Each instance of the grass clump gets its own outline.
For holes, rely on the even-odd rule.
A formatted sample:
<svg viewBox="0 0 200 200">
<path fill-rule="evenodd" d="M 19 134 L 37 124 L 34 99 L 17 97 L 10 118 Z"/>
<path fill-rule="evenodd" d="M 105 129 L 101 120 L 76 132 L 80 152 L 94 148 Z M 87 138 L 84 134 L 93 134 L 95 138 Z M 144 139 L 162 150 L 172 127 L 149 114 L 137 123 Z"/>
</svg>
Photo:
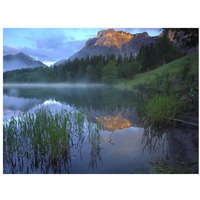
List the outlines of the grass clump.
<svg viewBox="0 0 200 200">
<path fill-rule="evenodd" d="M 28 113 L 20 114 L 16 119 L 12 117 L 10 121 L 4 120 L 3 129 L 4 132 L 3 137 L 4 173 L 56 173 L 67 172 L 71 159 L 71 149 L 81 147 L 84 141 L 87 131 L 92 135 L 91 143 L 93 144 L 97 139 L 99 144 L 100 133 L 99 128 L 90 123 L 82 112 L 69 112 L 64 109 L 58 112 L 58 110 L 54 113 L 47 109 L 42 108 L 35 111 L 35 113 Z"/>
<path fill-rule="evenodd" d="M 173 94 L 173 92 L 169 92 L 171 93 L 167 96 L 168 95 L 156 95 L 152 98 L 148 99 L 144 107 L 144 124 L 147 128 L 147 126 L 151 125 L 152 128 L 161 128 L 164 126 L 165 126 L 172 121 L 166 120 L 170 118 L 175 118 L 178 113 L 179 113 L 181 106 L 182 106 L 180 101 L 179 100 L 176 95 Z"/>
</svg>

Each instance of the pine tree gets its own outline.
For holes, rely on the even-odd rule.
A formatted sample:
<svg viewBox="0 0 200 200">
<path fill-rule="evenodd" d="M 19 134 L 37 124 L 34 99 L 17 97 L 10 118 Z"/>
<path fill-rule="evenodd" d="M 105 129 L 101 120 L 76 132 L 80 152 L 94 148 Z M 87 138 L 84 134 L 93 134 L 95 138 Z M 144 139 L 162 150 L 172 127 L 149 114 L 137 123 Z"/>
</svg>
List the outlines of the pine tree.
<svg viewBox="0 0 200 200">
<path fill-rule="evenodd" d="M 103 68 L 102 81 L 104 83 L 108 84 L 112 84 L 116 81 L 117 77 L 117 75 L 116 62 L 112 60 L 110 60 L 107 65 Z"/>
</svg>

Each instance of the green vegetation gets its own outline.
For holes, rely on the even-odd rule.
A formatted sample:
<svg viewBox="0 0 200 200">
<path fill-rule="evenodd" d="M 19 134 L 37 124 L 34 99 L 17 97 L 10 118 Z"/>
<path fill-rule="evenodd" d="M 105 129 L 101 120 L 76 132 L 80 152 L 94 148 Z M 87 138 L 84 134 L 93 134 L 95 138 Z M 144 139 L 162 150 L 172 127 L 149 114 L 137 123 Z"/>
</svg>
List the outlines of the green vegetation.
<svg viewBox="0 0 200 200">
<path fill-rule="evenodd" d="M 176 127 L 180 127 L 180 124 L 175 123 L 180 120 L 189 122 L 193 122 L 193 116 L 195 120 L 198 110 L 198 52 L 196 52 L 159 67 L 151 71 L 136 75 L 135 79 L 131 80 L 125 80 L 120 83 L 115 84 L 115 87 L 123 89 L 127 88 L 130 90 L 135 89 L 139 89 L 139 103 L 138 110 L 144 123 L 144 132 L 142 142 L 144 146 L 143 148 L 149 151 L 155 151 L 158 146 L 162 147 L 166 137 L 167 137 L 169 128 Z M 173 166 L 170 160 L 165 159 L 152 163 L 152 173 L 161 174 L 177 174 L 194 173 L 194 169 L 187 163 L 181 160 L 183 158 L 180 158 L 178 167 Z"/>
<path fill-rule="evenodd" d="M 161 66 L 156 69 L 140 74 L 136 75 L 135 79 L 131 80 L 121 80 L 121 82 L 115 84 L 115 87 L 123 89 L 139 89 L 138 95 L 139 93 L 138 112 L 139 112 L 145 127 L 145 131 L 143 136 L 143 140 L 144 148 L 148 148 L 150 151 L 155 149 L 156 144 L 163 141 L 163 133 L 166 129 L 175 125 L 176 121 L 175 119 L 183 119 L 188 116 L 188 113 L 192 113 L 193 117 L 198 110 L 198 53 L 193 53 L 181 58 L 167 64 Z"/>
<path fill-rule="evenodd" d="M 128 60 L 118 65 L 117 68 L 118 78 L 122 78 L 127 79 L 129 80 L 134 78 L 136 74 L 140 73 L 142 68 L 142 64 L 141 66 L 140 62 L 136 61 L 128 62 Z"/>
<path fill-rule="evenodd" d="M 157 67 L 170 62 L 177 59 L 177 58 L 181 57 L 182 54 L 181 53 L 178 49 L 177 50 L 169 39 L 166 32 L 164 32 L 163 35 L 163 37 L 159 37 L 156 41 L 155 44 L 151 44 L 146 46 L 144 46 L 141 48 L 139 53 L 136 59 L 142 64 L 142 72 L 144 72 L 157 68 Z"/>
<path fill-rule="evenodd" d="M 150 88 L 149 84 L 151 85 L 156 84 L 156 81 L 160 81 L 157 79 L 163 80 L 163 78 L 167 79 L 169 81 L 173 84 L 175 90 L 179 88 L 176 87 L 178 83 L 178 87 L 182 87 L 184 85 L 179 81 L 176 85 L 176 79 L 180 80 L 182 76 L 183 69 L 188 62 L 189 62 L 189 66 L 190 70 L 188 73 L 188 78 L 190 78 L 194 75 L 198 75 L 198 52 L 196 52 L 183 57 L 171 62 L 167 64 L 165 64 L 153 70 L 143 73 L 136 75 L 134 79 L 132 80 L 119 80 L 115 85 L 115 87 L 122 89 L 124 88 L 129 89 L 137 89 Z M 184 84 L 186 88 L 187 87 L 187 83 L 185 82 Z"/>
<path fill-rule="evenodd" d="M 107 65 L 103 68 L 102 81 L 107 84 L 113 84 L 116 80 L 117 76 L 117 72 L 116 65 L 115 61 L 111 60 L 110 60 Z"/>
<path fill-rule="evenodd" d="M 158 81 L 157 82 L 151 91 L 153 91 L 150 96 L 150 98 L 146 101 L 145 112 L 144 111 L 145 117 L 145 122 L 157 127 L 159 126 L 162 127 L 167 124 L 173 122 L 166 119 L 174 118 L 179 117 L 177 118 L 182 118 L 182 113 L 187 112 L 192 108 L 196 109 L 197 105 L 198 97 L 198 64 L 197 53 L 195 53 L 173 62 L 164 67 L 168 67 L 167 74 L 162 75 L 159 81 L 156 79 L 150 83 Z M 172 67 L 177 64 L 180 67 Z M 161 74 L 163 66 L 160 71 Z"/>
<path fill-rule="evenodd" d="M 166 119 L 175 118 L 178 113 L 181 112 L 182 105 L 178 98 L 172 92 L 167 96 L 155 95 L 154 97 L 149 99 L 144 107 L 144 115 L 145 113 L 144 124 L 146 127 L 150 124 L 152 128 L 156 127 L 157 128 L 161 128 L 168 125 L 171 121 Z"/>
<path fill-rule="evenodd" d="M 67 62 L 59 66 L 55 66 L 50 68 L 41 68 L 16 70 L 4 73 L 4 83 L 11 82 L 19 82 L 23 83 L 40 82 L 54 83 L 61 82 L 87 82 L 91 83 L 100 82 L 122 89 L 127 89 L 131 90 L 138 89 L 140 93 L 139 98 L 139 109 L 145 128 L 143 137 L 144 149 L 147 148 L 154 150 L 158 142 L 162 143 L 164 130 L 175 124 L 176 119 L 184 118 L 188 111 L 192 113 L 198 109 L 198 52 L 182 57 L 184 55 L 173 46 L 165 32 L 163 36 L 158 38 L 155 43 L 141 48 L 137 57 L 123 55 L 94 56 Z M 99 129 L 101 125 L 94 126 L 88 117 L 84 117 L 83 113 L 77 112 L 67 112 L 65 109 L 60 112 L 52 113 L 48 110 L 42 109 L 33 114 L 27 114 L 19 115 L 17 120 L 13 118 L 9 121 L 4 121 L 4 169 L 12 170 L 12 173 L 22 172 L 29 173 L 40 167 L 43 173 L 48 173 L 53 170 L 55 172 L 60 172 L 63 165 L 68 166 L 71 160 L 71 148 L 81 148 L 87 131 L 91 148 L 89 167 L 97 166 L 97 162 L 101 160 L 100 151 L 100 145 L 101 139 Z M 168 160 L 162 160 L 154 164 L 154 173 L 190 173 L 188 166 L 183 162 L 183 167 L 176 171 Z M 119 98 L 114 92 L 105 92 L 101 95 L 93 95 L 88 105 L 97 104 L 96 99 L 102 98 L 102 100 L 109 109 L 116 109 L 115 98 L 117 103 Z M 186 46 L 192 45 L 197 47 L 197 38 L 189 36 L 189 40 L 184 41 Z M 73 103 L 80 105 L 79 100 L 84 104 L 84 98 L 77 98 Z M 124 98 L 124 105 L 134 101 L 131 95 L 131 101 Z M 70 103 L 71 96 L 68 92 L 67 98 Z M 120 105 L 123 106 L 123 99 Z M 112 94 L 112 98 L 108 97 Z M 105 105 L 97 105 L 101 107 Z"/>
<path fill-rule="evenodd" d="M 68 112 L 64 109 L 59 112 L 54 113 L 47 109 L 42 108 L 32 113 L 28 113 L 20 114 L 17 119 L 13 118 L 9 121 L 4 121 L 3 128 L 4 136 L 3 140 L 4 170 L 8 169 L 8 173 L 27 173 L 36 172 L 35 169 L 42 173 L 50 173 L 52 169 L 55 173 L 59 173 L 63 163 L 66 165 L 70 164 L 71 158 L 71 148 L 76 147 L 76 148 L 81 147 L 87 132 L 89 132 L 89 139 L 91 146 L 91 152 L 97 151 L 99 152 L 101 137 L 100 138 L 99 124 L 97 127 L 92 124 L 89 119 L 84 116 L 82 112 Z"/>
</svg>

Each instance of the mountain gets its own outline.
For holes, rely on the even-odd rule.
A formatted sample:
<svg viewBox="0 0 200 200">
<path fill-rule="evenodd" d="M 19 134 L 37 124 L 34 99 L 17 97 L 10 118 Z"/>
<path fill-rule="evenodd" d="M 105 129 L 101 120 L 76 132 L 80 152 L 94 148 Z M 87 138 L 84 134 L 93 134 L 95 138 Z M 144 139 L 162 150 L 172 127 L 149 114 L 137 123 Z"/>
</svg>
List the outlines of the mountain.
<svg viewBox="0 0 200 200">
<path fill-rule="evenodd" d="M 133 55 L 137 55 L 139 51 L 143 44 L 146 45 L 150 44 L 151 42 L 155 42 L 155 41 L 157 37 L 150 37 L 145 31 L 144 33 L 132 34 L 127 32 L 121 31 L 116 31 L 113 29 L 109 29 L 107 30 L 103 30 L 98 32 L 97 36 L 93 38 L 91 38 L 86 42 L 85 47 L 75 54 L 69 58 L 69 60 L 73 60 L 77 57 L 78 58 L 85 58 L 88 54 L 89 56 L 98 55 L 102 54 L 100 55 L 106 56 L 109 54 L 113 54 L 118 55 L 118 54 L 130 56 L 131 51 Z"/>
<path fill-rule="evenodd" d="M 125 55 L 129 56 L 131 52 L 135 57 L 137 55 L 139 51 L 143 44 L 145 45 L 149 45 L 150 43 L 154 43 L 157 37 L 150 37 L 147 32 L 134 34 L 122 31 L 116 31 L 113 29 L 106 29 L 108 30 L 103 30 L 98 32 L 97 36 L 88 40 L 87 41 L 84 48 L 81 49 L 81 50 L 70 57 L 69 56 L 69 60 L 74 60 L 75 58 L 82 59 L 80 58 L 85 58 L 88 56 L 99 55 L 106 56 L 109 54 L 113 54 L 117 56 L 118 54 Z M 58 65 L 64 63 L 68 59 L 64 59 L 62 60 L 57 62 L 53 65 Z"/>
<path fill-rule="evenodd" d="M 46 65 L 40 61 L 38 60 L 36 60 L 29 56 L 21 52 L 15 55 L 7 55 L 3 56 L 3 72 L 8 71 L 9 71 L 17 69 L 27 68 L 31 68 L 40 67 L 38 66 L 46 67 Z"/>
<path fill-rule="evenodd" d="M 108 54 L 112 54 L 116 55 L 121 54 L 123 57 L 125 54 L 128 56 L 132 53 L 133 56 L 136 56 L 139 52 L 140 48 L 144 45 L 148 45 L 151 43 L 155 43 L 156 39 L 164 36 L 164 32 L 163 32 L 158 36 L 153 37 L 149 36 L 147 32 L 134 34 L 122 31 L 116 31 L 113 29 L 109 29 L 105 30 L 99 31 L 96 37 L 88 39 L 86 43 L 85 42 L 85 47 L 67 59 L 59 60 L 61 61 L 56 62 L 53 66 L 62 64 L 66 62 L 68 60 L 73 60 L 76 58 L 80 59 L 82 58 L 86 58 L 87 56 L 92 57 L 90 56 L 98 55 L 107 56 Z M 183 31 L 180 31 L 179 29 L 173 28 L 175 29 L 169 29 L 168 33 L 168 37 L 171 42 L 172 42 L 174 46 L 181 50 L 184 53 L 190 53 L 195 51 L 196 47 L 184 47 L 183 40 L 187 39 L 188 35 L 184 35 Z M 190 33 L 189 33 L 189 37 L 192 34 Z M 176 36 L 178 37 L 173 37 Z"/>
<path fill-rule="evenodd" d="M 51 67 L 60 65 L 66 62 L 67 60 L 68 59 L 64 59 L 60 60 L 51 65 Z"/>
</svg>

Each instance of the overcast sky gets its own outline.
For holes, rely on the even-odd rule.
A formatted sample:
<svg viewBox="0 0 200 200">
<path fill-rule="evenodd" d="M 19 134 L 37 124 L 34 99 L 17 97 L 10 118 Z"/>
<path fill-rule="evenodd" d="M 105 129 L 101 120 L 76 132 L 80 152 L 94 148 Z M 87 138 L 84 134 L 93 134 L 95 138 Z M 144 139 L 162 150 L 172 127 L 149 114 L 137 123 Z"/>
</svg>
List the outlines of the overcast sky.
<svg viewBox="0 0 200 200">
<path fill-rule="evenodd" d="M 62 59 L 69 57 L 84 47 L 85 43 L 88 39 L 96 36 L 99 31 L 108 28 L 3 28 L 3 55 L 12 54 L 14 55 L 20 52 L 22 52 L 30 56 L 43 62 L 48 65 L 50 65 Z M 147 32 L 151 36 L 155 36 L 160 34 L 161 30 L 158 28 L 115 28 L 115 30 L 120 30 L 129 32 L 134 34 L 137 33 Z"/>
</svg>

